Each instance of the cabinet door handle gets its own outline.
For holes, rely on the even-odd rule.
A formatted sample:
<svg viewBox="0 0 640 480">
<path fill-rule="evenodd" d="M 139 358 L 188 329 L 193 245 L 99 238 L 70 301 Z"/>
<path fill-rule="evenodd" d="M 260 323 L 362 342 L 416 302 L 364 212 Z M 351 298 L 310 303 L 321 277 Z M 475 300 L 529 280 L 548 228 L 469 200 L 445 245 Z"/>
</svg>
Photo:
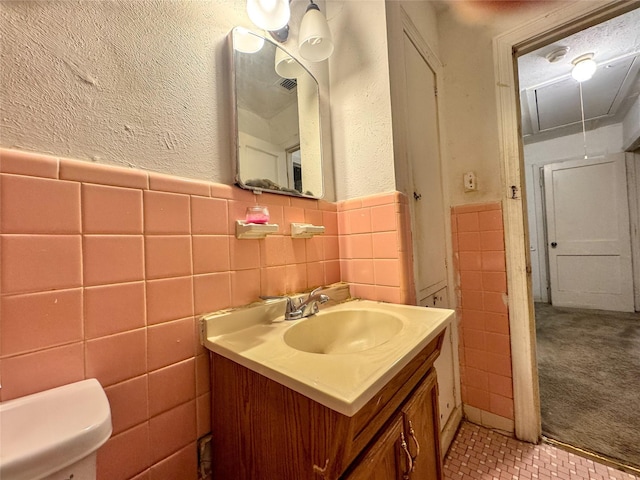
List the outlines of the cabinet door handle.
<svg viewBox="0 0 640 480">
<path fill-rule="evenodd" d="M 416 461 L 420 453 L 420 446 L 415 434 L 412 424 L 413 423 L 409 420 L 408 425 L 409 423 L 409 434 L 414 442 L 416 447 L 416 452 L 415 456 L 412 457 L 412 470 L 410 471 L 415 471 Z"/>
<path fill-rule="evenodd" d="M 410 480 L 410 474 L 413 470 L 413 460 L 411 455 L 408 449 L 403 432 L 401 432 L 401 447 L 404 452 L 406 456 L 406 470 L 403 474 L 403 480 Z"/>
</svg>

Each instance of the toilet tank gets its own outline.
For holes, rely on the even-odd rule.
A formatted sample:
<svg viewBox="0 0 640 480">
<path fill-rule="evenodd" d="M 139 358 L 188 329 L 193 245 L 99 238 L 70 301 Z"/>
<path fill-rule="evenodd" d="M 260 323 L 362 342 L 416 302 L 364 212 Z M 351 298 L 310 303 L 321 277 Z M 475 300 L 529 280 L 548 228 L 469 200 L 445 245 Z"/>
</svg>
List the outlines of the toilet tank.
<svg viewBox="0 0 640 480">
<path fill-rule="evenodd" d="M 82 381 L 0 403 L 0 480 L 34 480 L 43 478 L 83 459 L 93 454 L 110 437 L 112 430 L 110 407 L 104 391 L 96 378 Z"/>
</svg>

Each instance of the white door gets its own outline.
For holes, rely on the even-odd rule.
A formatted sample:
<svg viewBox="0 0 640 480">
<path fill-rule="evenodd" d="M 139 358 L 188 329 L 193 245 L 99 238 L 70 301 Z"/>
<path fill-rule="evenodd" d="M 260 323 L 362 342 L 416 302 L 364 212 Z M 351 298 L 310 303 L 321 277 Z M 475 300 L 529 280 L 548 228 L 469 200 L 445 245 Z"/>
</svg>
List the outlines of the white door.
<svg viewBox="0 0 640 480">
<path fill-rule="evenodd" d="M 445 286 L 447 277 L 446 264 L 445 224 L 440 160 L 436 82 L 435 73 L 405 33 L 404 40 L 407 119 L 407 148 L 413 187 L 410 199 L 413 224 L 412 229 L 414 248 L 414 271 L 418 304 L 422 304 L 426 298 Z"/>
<path fill-rule="evenodd" d="M 546 165 L 544 169 L 551 299 L 553 305 L 621 311 L 634 311 L 633 283 L 629 223 L 629 214 L 624 153 L 594 159 L 570 161 Z"/>
<path fill-rule="evenodd" d="M 413 187 L 409 201 L 411 205 L 414 258 L 414 275 L 418 305 L 425 306 L 448 307 L 446 283 L 447 279 L 444 206 L 440 161 L 438 117 L 436 90 L 436 74 L 405 32 L 404 41 L 405 74 L 406 84 L 407 142 L 408 166 Z M 456 404 L 454 363 L 451 329 L 448 328 L 441 353 L 435 363 L 439 386 L 440 428 L 444 429 Z"/>
<path fill-rule="evenodd" d="M 264 179 L 268 179 L 282 187 L 289 187 L 287 167 L 286 155 L 285 150 L 276 145 L 240 131 L 238 135 L 239 144 L 242 160 L 239 173 L 243 183 L 249 180 Z"/>
</svg>

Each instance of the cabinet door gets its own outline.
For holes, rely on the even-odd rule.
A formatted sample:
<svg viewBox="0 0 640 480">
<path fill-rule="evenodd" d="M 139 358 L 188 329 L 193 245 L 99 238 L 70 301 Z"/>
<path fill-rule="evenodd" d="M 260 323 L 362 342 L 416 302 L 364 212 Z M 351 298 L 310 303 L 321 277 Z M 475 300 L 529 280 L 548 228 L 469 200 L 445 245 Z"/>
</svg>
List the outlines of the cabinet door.
<svg viewBox="0 0 640 480">
<path fill-rule="evenodd" d="M 439 438 L 438 399 L 436 374 L 433 369 L 425 380 L 420 384 L 402 409 L 406 441 L 413 460 L 413 470 L 411 474 L 412 479 L 433 480 L 442 478 L 442 473 Z"/>
<path fill-rule="evenodd" d="M 345 476 L 343 480 L 397 480 L 408 479 L 407 473 L 410 469 L 409 453 L 404 439 L 403 426 L 403 420 L 401 416 L 397 416 L 393 423 L 388 426 L 375 442 L 371 445 L 352 471 Z"/>
</svg>

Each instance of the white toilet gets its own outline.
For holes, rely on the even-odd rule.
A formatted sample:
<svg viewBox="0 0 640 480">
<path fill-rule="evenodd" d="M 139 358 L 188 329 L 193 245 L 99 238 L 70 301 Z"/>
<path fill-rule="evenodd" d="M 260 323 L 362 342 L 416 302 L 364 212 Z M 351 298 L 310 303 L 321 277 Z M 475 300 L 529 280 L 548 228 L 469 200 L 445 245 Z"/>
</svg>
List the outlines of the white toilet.
<svg viewBox="0 0 640 480">
<path fill-rule="evenodd" d="M 104 391 L 96 379 L 90 379 L 0 403 L 0 480 L 91 480 L 96 478 L 96 450 L 107 441 L 112 431 L 110 407 Z"/>
</svg>

